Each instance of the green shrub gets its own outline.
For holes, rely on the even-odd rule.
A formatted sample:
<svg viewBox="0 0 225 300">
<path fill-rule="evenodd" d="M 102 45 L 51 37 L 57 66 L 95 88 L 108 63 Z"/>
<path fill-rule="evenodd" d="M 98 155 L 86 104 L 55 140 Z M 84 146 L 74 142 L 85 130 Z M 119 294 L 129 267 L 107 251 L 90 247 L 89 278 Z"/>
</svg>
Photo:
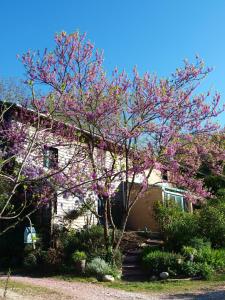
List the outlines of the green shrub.
<svg viewBox="0 0 225 300">
<path fill-rule="evenodd" d="M 185 257 L 189 259 L 192 257 L 193 257 L 195 261 L 203 262 L 209 262 L 209 257 L 211 257 L 211 246 L 209 242 L 205 241 L 202 239 L 197 238 L 193 238 L 188 242 L 188 246 L 183 246 L 181 251 L 184 256 Z M 208 260 L 207 258 L 208 256 Z"/>
<path fill-rule="evenodd" d="M 94 276 L 100 279 L 105 275 L 114 275 L 114 274 L 113 270 L 109 264 L 105 262 L 106 261 L 102 259 L 97 257 L 98 258 L 94 258 L 91 262 L 87 263 L 86 270 L 87 275 L 90 276 Z"/>
<path fill-rule="evenodd" d="M 189 261 L 185 261 L 184 263 L 183 261 L 182 268 L 182 273 L 186 276 L 190 277 L 194 277 L 199 275 L 199 264 Z"/>
<path fill-rule="evenodd" d="M 71 258 L 74 251 L 81 251 L 85 252 L 88 261 L 89 261 L 96 257 L 99 257 L 105 260 L 109 257 L 109 253 L 106 252 L 104 236 L 104 230 L 103 226 L 98 225 L 94 225 L 89 228 L 81 229 L 83 230 L 77 231 L 73 230 L 69 232 L 63 233 L 61 237 L 61 241 L 64 249 L 65 258 L 67 263 L 71 263 Z M 115 262 L 118 268 L 121 264 L 122 257 L 121 254 L 118 250 L 114 256 Z"/>
<path fill-rule="evenodd" d="M 100 257 L 105 258 L 106 252 L 105 254 L 104 239 L 104 233 L 103 228 L 102 226 L 94 225 L 95 226 L 77 231 L 73 230 L 64 234 L 62 237 L 62 241 L 64 249 L 65 254 L 67 259 L 70 260 L 71 257 L 73 252 L 77 250 L 80 251 L 84 251 L 86 254 L 89 260 L 95 257 Z"/>
<path fill-rule="evenodd" d="M 155 215 L 160 227 L 160 230 L 164 238 L 165 244 L 166 249 L 176 251 L 180 251 L 183 245 L 187 245 L 190 240 L 194 237 L 199 237 L 199 219 L 198 214 L 192 214 L 181 210 L 181 209 L 177 204 L 173 202 L 169 202 L 167 207 L 161 203 L 157 203 L 155 207 Z"/>
<path fill-rule="evenodd" d="M 147 269 L 150 274 L 158 274 L 165 271 L 169 272 L 171 275 L 175 276 L 178 274 L 180 274 L 181 266 L 183 259 L 181 255 L 173 253 L 158 251 L 150 251 L 150 252 L 143 255 L 142 260 L 143 266 Z"/>
<path fill-rule="evenodd" d="M 115 268 L 119 268 L 119 270 L 122 266 L 123 256 L 120 250 L 119 249 L 116 251 L 114 251 L 114 258 L 113 263 L 115 264 Z"/>
<path fill-rule="evenodd" d="M 142 258 L 149 254 L 150 252 L 161 251 L 163 250 L 157 248 L 157 250 L 155 247 L 147 246 L 143 248 L 141 255 Z"/>
<path fill-rule="evenodd" d="M 188 260 L 192 254 L 193 256 L 193 262 L 195 263 L 206 264 L 217 271 L 224 271 L 225 269 L 225 249 L 212 249 L 209 244 L 210 243 L 201 244 L 201 245 L 202 246 L 197 249 L 189 246 L 184 246 L 182 249 L 182 253 Z"/>
<path fill-rule="evenodd" d="M 167 206 L 163 205 L 162 203 L 158 203 L 155 207 L 155 215 L 160 227 L 161 232 L 165 241 L 165 245 L 168 250 L 180 251 L 183 246 L 191 246 L 197 249 L 201 247 L 209 241 L 214 248 L 225 248 L 225 202 L 220 199 L 215 199 L 210 201 L 209 201 L 196 213 L 189 213 L 181 210 L 181 209 L 175 202 L 169 202 Z"/>
<path fill-rule="evenodd" d="M 190 246 L 183 246 L 182 250 L 182 254 L 185 255 L 183 256 L 189 259 L 192 255 L 193 257 L 196 256 L 197 252 L 197 249 L 194 248 Z"/>
<path fill-rule="evenodd" d="M 63 256 L 64 258 L 63 250 L 60 248 L 50 248 L 46 251 L 42 251 L 39 255 L 39 258 L 41 262 L 42 260 L 44 264 L 48 266 L 48 269 L 52 271 L 60 268 L 63 262 Z"/>
<path fill-rule="evenodd" d="M 200 249 L 202 250 L 197 251 L 197 253 L 195 257 L 195 261 L 198 262 L 202 263 L 206 263 L 211 266 L 217 270 L 225 270 L 225 250 L 223 249 L 218 249 L 204 248 Z"/>
<path fill-rule="evenodd" d="M 215 269 L 219 271 L 220 270 L 224 271 L 225 269 L 225 249 L 213 249 L 212 252 L 213 260 L 212 264 Z"/>
<path fill-rule="evenodd" d="M 194 277 L 199 276 L 205 279 L 210 279 L 212 276 L 214 272 L 214 268 L 206 263 L 193 262 L 187 261 L 182 264 L 182 269 L 181 273 L 186 276 Z"/>
<path fill-rule="evenodd" d="M 215 202 L 211 201 L 200 210 L 199 226 L 201 230 L 201 235 L 211 241 L 213 247 L 218 248 L 225 247 L 225 202 L 223 201 L 216 201 L 215 199 Z"/>
<path fill-rule="evenodd" d="M 211 243 L 209 241 L 202 239 L 204 238 L 199 238 L 195 237 L 189 240 L 191 241 L 188 242 L 188 246 L 190 246 L 198 250 L 205 248 L 211 248 Z"/>
<path fill-rule="evenodd" d="M 216 253 L 213 259 L 210 255 L 211 251 L 213 252 L 218 250 L 212 250 L 206 247 L 198 251 L 191 247 L 184 247 L 184 255 L 186 255 L 186 261 L 184 256 L 183 258 L 181 255 L 173 253 L 158 251 L 151 251 L 143 256 L 142 260 L 144 267 L 148 270 L 151 275 L 154 274 L 158 275 L 162 272 L 167 271 L 172 277 L 183 276 L 194 277 L 199 276 L 205 279 L 210 279 L 214 272 L 219 267 L 216 264 Z M 194 261 L 187 260 L 189 255 L 195 253 Z M 217 258 L 219 255 L 217 252 Z"/>
<path fill-rule="evenodd" d="M 200 268 L 201 270 L 200 275 L 205 279 L 209 280 L 212 276 L 214 273 L 214 268 L 210 265 L 206 264 L 208 263 L 203 263 Z"/>
<path fill-rule="evenodd" d="M 85 260 L 87 257 L 85 253 L 86 252 L 80 251 L 75 251 L 72 255 L 72 260 L 75 262 L 82 261 L 80 260 Z"/>
<path fill-rule="evenodd" d="M 38 262 L 37 255 L 36 257 L 35 253 L 28 253 L 24 258 L 24 267 L 28 269 L 33 269 L 33 268 L 37 267 Z"/>
</svg>

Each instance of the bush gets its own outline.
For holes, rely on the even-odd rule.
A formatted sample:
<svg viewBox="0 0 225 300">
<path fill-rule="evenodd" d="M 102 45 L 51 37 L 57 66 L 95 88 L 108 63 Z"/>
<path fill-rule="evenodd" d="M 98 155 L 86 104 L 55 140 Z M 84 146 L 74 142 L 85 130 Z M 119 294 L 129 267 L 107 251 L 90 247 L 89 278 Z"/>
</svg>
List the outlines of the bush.
<svg viewBox="0 0 225 300">
<path fill-rule="evenodd" d="M 34 250 L 32 244 L 26 244 L 24 248 L 23 255 L 23 263 L 24 267 L 29 269 L 38 267 L 41 262 L 42 264 L 41 256 L 42 258 L 42 253 L 43 253 L 40 246 L 38 244 L 37 246 Z"/>
<path fill-rule="evenodd" d="M 209 248 L 205 248 L 205 257 L 198 255 L 198 251 L 191 247 L 184 247 L 183 253 L 186 255 L 186 259 L 178 254 L 166 252 L 158 251 L 151 251 L 143 256 L 142 261 L 145 268 L 149 271 L 150 275 L 158 275 L 162 272 L 167 271 L 172 277 L 183 276 L 194 277 L 199 276 L 205 279 L 210 279 L 216 269 L 216 259 L 210 259 L 208 254 L 206 257 L 206 249 L 213 251 Z M 194 261 L 189 261 L 189 254 L 195 253 Z"/>
<path fill-rule="evenodd" d="M 213 266 L 216 270 L 221 271 L 219 270 L 224 271 L 225 269 L 225 249 L 212 249 L 212 254 L 213 258 L 212 263 Z"/>
<path fill-rule="evenodd" d="M 211 243 L 208 241 L 201 238 L 197 238 L 195 237 L 191 239 L 188 243 L 188 245 L 196 249 L 197 250 L 199 250 L 205 248 L 211 248 Z"/>
<path fill-rule="evenodd" d="M 145 269 L 147 269 L 150 274 L 157 274 L 157 275 L 162 272 L 168 272 L 170 275 L 175 276 L 179 274 L 180 274 L 181 266 L 183 260 L 182 256 L 178 254 L 160 251 L 156 250 L 158 251 L 150 251 L 150 252 L 143 255 L 142 260 L 143 265 Z"/>
<path fill-rule="evenodd" d="M 80 251 L 75 251 L 72 255 L 72 260 L 75 262 L 81 261 L 86 259 L 87 257 L 85 253 L 86 252 Z"/>
<path fill-rule="evenodd" d="M 210 279 L 212 276 L 214 272 L 214 268 L 206 263 L 202 263 L 194 262 L 187 261 L 182 264 L 182 274 L 187 276 L 194 277 L 199 276 L 205 279 Z"/>
<path fill-rule="evenodd" d="M 86 228 L 79 231 L 75 231 L 75 230 L 62 234 L 61 240 L 63 245 L 66 262 L 69 263 L 71 262 L 71 258 L 74 251 L 80 251 L 85 252 L 88 261 L 91 261 L 94 257 L 99 257 L 105 260 L 109 257 L 109 253 L 106 253 L 105 243 L 104 236 L 104 228 L 99 225 L 95 225 L 88 228 Z M 115 262 L 118 267 L 121 265 L 121 261 L 122 259 L 120 251 L 117 251 L 114 256 Z"/>
<path fill-rule="evenodd" d="M 73 252 L 77 250 L 77 251 L 81 251 L 85 252 L 89 260 L 95 257 L 100 257 L 105 258 L 106 252 L 105 254 L 104 239 L 104 235 L 103 228 L 102 226 L 94 225 L 95 226 L 77 231 L 73 230 L 69 232 L 63 234 L 62 238 L 62 242 L 64 249 L 65 254 L 67 259 L 70 260 L 71 257 Z"/>
<path fill-rule="evenodd" d="M 24 267 L 28 269 L 32 269 L 37 267 L 38 261 L 37 257 L 35 253 L 28 253 L 24 258 Z"/>
<path fill-rule="evenodd" d="M 201 245 L 201 247 L 197 248 L 199 249 L 188 246 L 184 246 L 182 250 L 183 255 L 188 259 L 189 259 L 192 254 L 193 256 L 193 262 L 202 265 L 206 265 L 217 271 L 224 271 L 225 269 L 225 249 L 212 249 L 209 244 L 209 243 L 204 244 L 206 245 Z M 205 269 L 207 268 L 206 266 Z"/>
<path fill-rule="evenodd" d="M 41 261 L 46 265 L 48 266 L 49 270 L 56 270 L 60 268 L 63 262 L 63 253 L 61 248 L 50 248 L 46 251 L 42 251 L 39 256 L 40 261 Z"/>
<path fill-rule="evenodd" d="M 205 256 L 209 255 L 207 256 L 211 255 L 211 244 L 207 241 L 202 240 L 204 239 L 194 238 L 188 242 L 188 246 L 183 246 L 181 251 L 184 256 L 189 259 L 194 258 L 200 257 L 201 253 L 203 255 L 205 252 Z M 203 259 L 198 261 L 203 262 L 207 261 L 206 260 L 206 257 L 204 258 L 201 258 Z"/>
<path fill-rule="evenodd" d="M 193 214 L 183 211 L 181 209 L 177 204 L 172 201 L 168 203 L 168 206 L 166 206 L 161 203 L 157 203 L 155 207 L 155 215 L 160 227 L 161 232 L 163 236 L 165 242 L 165 246 L 168 250 L 179 251 L 181 250 L 182 246 L 187 245 L 190 240 L 194 237 L 200 237 L 199 230 L 199 218 L 198 214 L 193 213 Z"/>
<path fill-rule="evenodd" d="M 196 262 L 205 263 L 206 263 L 214 268 L 216 269 L 214 270 L 225 270 L 225 250 L 223 249 L 219 249 L 203 248 L 197 252 L 195 259 Z"/>
<path fill-rule="evenodd" d="M 225 202 L 223 201 L 216 201 L 215 199 L 215 202 L 211 201 L 200 210 L 199 226 L 201 230 L 201 234 L 204 238 L 205 237 L 211 241 L 213 247 L 218 248 L 225 247 Z"/>
<path fill-rule="evenodd" d="M 197 249 L 194 248 L 190 246 L 183 246 L 182 251 L 182 253 L 184 256 L 185 257 L 188 259 L 190 259 L 190 258 L 195 256 L 197 253 Z"/>
<path fill-rule="evenodd" d="M 115 265 L 115 267 L 120 269 L 122 266 L 123 256 L 120 250 L 119 249 L 116 251 L 114 251 L 114 258 L 113 262 Z"/>
<path fill-rule="evenodd" d="M 116 276 L 115 271 L 117 271 L 113 268 L 107 263 L 103 259 L 99 258 L 94 258 L 92 261 L 87 264 L 86 268 L 86 272 L 88 276 L 94 276 L 100 279 L 105 275 L 111 275 Z"/>
</svg>

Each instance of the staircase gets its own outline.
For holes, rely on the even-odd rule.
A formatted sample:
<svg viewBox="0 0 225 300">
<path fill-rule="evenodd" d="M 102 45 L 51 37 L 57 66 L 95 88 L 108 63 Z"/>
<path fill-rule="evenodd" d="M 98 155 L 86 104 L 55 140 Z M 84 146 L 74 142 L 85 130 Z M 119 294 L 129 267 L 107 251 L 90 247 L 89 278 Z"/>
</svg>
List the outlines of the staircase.
<svg viewBox="0 0 225 300">
<path fill-rule="evenodd" d="M 141 265 L 140 256 L 144 247 L 147 246 L 154 247 L 160 245 L 164 244 L 162 243 L 164 242 L 159 239 L 159 236 L 154 236 L 154 239 L 147 238 L 142 236 L 140 236 L 138 232 L 126 232 L 123 239 L 122 246 L 124 256 L 122 268 L 122 279 L 128 281 L 145 281 L 149 278 L 148 277 L 146 273 L 143 269 Z"/>
<path fill-rule="evenodd" d="M 146 279 L 146 275 L 141 266 L 140 261 L 140 255 L 142 250 L 141 249 L 137 249 L 135 250 L 131 250 L 125 253 L 122 268 L 122 279 L 128 281 L 142 281 Z"/>
</svg>

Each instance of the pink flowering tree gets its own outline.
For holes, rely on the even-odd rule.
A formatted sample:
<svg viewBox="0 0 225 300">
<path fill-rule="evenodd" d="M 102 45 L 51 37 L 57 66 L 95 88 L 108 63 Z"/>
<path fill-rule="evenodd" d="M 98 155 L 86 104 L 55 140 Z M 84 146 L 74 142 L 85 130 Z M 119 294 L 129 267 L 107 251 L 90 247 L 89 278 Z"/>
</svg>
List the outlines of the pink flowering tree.
<svg viewBox="0 0 225 300">
<path fill-rule="evenodd" d="M 161 79 L 154 75 L 146 73 L 141 77 L 135 68 L 131 77 L 115 69 L 112 75 L 107 77 L 103 67 L 103 57 L 101 52 L 95 50 L 92 44 L 87 40 L 85 35 L 76 33 L 69 35 L 63 32 L 55 36 L 55 45 L 54 50 L 34 53 L 28 52 L 21 57 L 26 71 L 27 83 L 33 87 L 43 85 L 48 92 L 42 99 L 43 105 L 50 104 L 52 114 L 69 124 L 76 134 L 82 138 L 82 150 L 86 158 L 82 173 L 91 181 L 81 186 L 95 191 L 102 203 L 102 214 L 98 216 L 103 220 L 105 232 L 105 240 L 107 249 L 115 249 L 119 247 L 131 208 L 149 186 L 149 179 L 154 170 L 161 172 L 169 172 L 169 182 L 185 189 L 187 198 L 191 201 L 197 197 L 210 197 L 210 192 L 205 189 L 203 182 L 197 175 L 202 162 L 210 164 L 216 172 L 220 172 L 221 162 L 224 157 L 224 152 L 210 137 L 219 132 L 219 125 L 212 121 L 224 110 L 219 105 L 220 96 L 217 92 L 211 96 L 209 92 L 198 94 L 197 89 L 202 80 L 212 71 L 205 67 L 202 61 L 197 57 L 195 63 L 184 62 L 183 68 L 177 69 L 168 79 Z M 119 238 L 115 239 L 115 226 L 112 215 L 112 203 L 120 182 L 124 182 L 123 204 L 122 233 Z M 138 189 L 134 189 L 134 184 L 139 182 Z M 114 235 L 108 234 L 111 226 Z"/>
<path fill-rule="evenodd" d="M 53 209 L 56 197 L 66 193 L 74 196 L 80 195 L 85 192 L 85 187 L 81 189 L 81 185 L 90 183 L 91 176 L 87 177 L 85 173 L 79 172 L 79 165 L 84 161 L 85 157 L 79 136 L 74 136 L 74 128 L 65 124 L 54 116 L 51 98 L 39 97 L 36 98 L 34 86 L 29 83 L 30 95 L 24 93 L 22 99 L 22 93 L 17 93 L 11 87 L 5 85 L 1 92 L 0 113 L 0 204 L 0 235 L 5 233 L 29 217 L 40 209 L 47 206 L 51 209 Z M 68 152 L 67 159 L 57 161 L 58 157 L 49 157 L 49 149 L 58 149 L 60 154 L 60 149 L 64 149 Z M 51 158 L 51 166 L 46 164 Z"/>
</svg>

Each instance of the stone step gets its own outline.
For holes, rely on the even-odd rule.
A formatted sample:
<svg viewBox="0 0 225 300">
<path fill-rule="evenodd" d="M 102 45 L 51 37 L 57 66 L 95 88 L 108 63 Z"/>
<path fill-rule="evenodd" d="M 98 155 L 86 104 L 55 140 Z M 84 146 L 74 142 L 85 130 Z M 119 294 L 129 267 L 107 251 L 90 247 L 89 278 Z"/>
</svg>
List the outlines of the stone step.
<svg viewBox="0 0 225 300">
<path fill-rule="evenodd" d="M 140 276 L 145 275 L 145 273 L 142 269 L 138 268 L 140 269 L 131 269 L 123 270 L 123 271 L 122 275 L 125 276 Z"/>
<path fill-rule="evenodd" d="M 163 245 L 164 243 L 164 241 L 163 240 L 153 239 L 147 239 L 146 242 L 147 244 L 154 245 Z"/>
<path fill-rule="evenodd" d="M 124 263 L 135 263 L 140 261 L 140 257 L 138 256 L 132 255 L 128 255 L 130 256 L 125 256 L 123 262 Z"/>
<path fill-rule="evenodd" d="M 127 251 L 126 254 L 129 255 L 127 254 L 132 255 L 140 255 L 141 254 L 143 250 L 139 248 L 135 248 L 137 249 L 132 249 Z"/>
<path fill-rule="evenodd" d="M 122 269 L 140 269 L 141 268 L 140 264 L 136 263 L 130 264 L 132 263 L 126 263 L 122 265 Z"/>
</svg>

